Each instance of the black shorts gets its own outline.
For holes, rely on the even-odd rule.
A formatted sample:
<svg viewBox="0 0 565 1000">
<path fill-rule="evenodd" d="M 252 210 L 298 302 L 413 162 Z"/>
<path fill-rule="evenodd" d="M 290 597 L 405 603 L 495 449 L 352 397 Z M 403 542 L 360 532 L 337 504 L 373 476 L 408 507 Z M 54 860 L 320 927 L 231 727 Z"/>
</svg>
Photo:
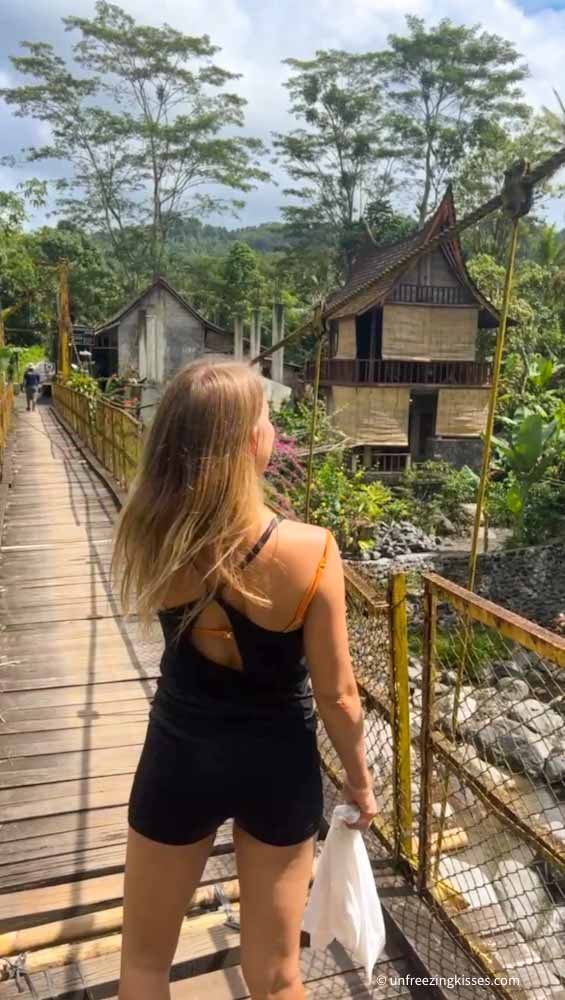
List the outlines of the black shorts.
<svg viewBox="0 0 565 1000">
<path fill-rule="evenodd" d="M 261 842 L 277 846 L 288 846 L 301 843 L 317 833 L 324 813 L 320 764 L 315 731 L 296 724 L 257 729 L 253 725 L 225 732 L 210 724 L 204 732 L 201 727 L 191 727 L 191 731 L 179 733 L 159 720 L 151 718 L 134 780 L 129 804 L 128 821 L 134 830 L 152 840 L 170 845 L 186 845 L 207 837 L 229 818 L 234 818 L 239 826 Z"/>
</svg>

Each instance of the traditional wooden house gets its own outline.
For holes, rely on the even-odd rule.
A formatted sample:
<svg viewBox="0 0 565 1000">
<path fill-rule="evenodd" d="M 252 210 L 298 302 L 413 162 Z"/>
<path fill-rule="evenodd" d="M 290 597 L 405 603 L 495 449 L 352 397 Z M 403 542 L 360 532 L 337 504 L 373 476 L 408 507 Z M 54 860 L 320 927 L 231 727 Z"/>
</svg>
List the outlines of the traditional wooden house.
<svg viewBox="0 0 565 1000">
<path fill-rule="evenodd" d="M 437 210 L 422 230 L 396 243 L 378 247 L 372 244 L 355 260 L 350 280 L 327 300 L 325 315 L 331 333 L 321 369 L 321 383 L 336 426 L 345 434 L 355 459 L 376 474 L 399 474 L 410 462 L 430 458 L 445 459 L 457 466 L 479 467 L 481 456 L 481 434 L 485 427 L 491 377 L 491 365 L 478 360 L 478 331 L 496 329 L 500 316 L 475 285 L 466 269 L 458 237 L 429 254 L 425 252 L 429 240 L 456 221 L 453 199 L 450 189 Z M 314 378 L 314 365 L 310 364 L 305 375 L 309 382 Z"/>
</svg>

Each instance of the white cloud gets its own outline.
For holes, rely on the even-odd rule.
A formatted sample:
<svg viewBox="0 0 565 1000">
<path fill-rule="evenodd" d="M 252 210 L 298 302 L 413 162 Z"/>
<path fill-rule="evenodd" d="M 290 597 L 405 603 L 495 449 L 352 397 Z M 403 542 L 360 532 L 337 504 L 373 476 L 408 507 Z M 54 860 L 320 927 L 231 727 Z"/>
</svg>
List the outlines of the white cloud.
<svg viewBox="0 0 565 1000">
<path fill-rule="evenodd" d="M 402 32 L 406 13 L 418 14 L 433 23 L 446 16 L 459 23 L 475 23 L 512 41 L 528 63 L 532 74 L 524 88 L 528 98 L 536 107 L 555 106 L 553 88 L 565 95 L 565 10 L 543 9 L 543 0 L 535 0 L 539 9 L 528 12 L 512 0 L 476 0 L 470 9 L 467 0 L 189 0 L 121 0 L 121 5 L 139 21 L 157 25 L 164 21 L 189 34 L 209 34 L 213 42 L 222 47 L 216 61 L 226 68 L 243 75 L 233 86 L 247 101 L 247 131 L 268 141 L 272 131 L 288 128 L 288 95 L 282 85 L 289 72 L 282 62 L 286 57 L 308 58 L 319 48 L 347 48 L 360 51 L 384 46 L 389 32 Z M 68 49 L 74 38 L 64 33 L 59 19 L 72 9 L 74 14 L 93 16 L 94 0 L 51 0 L 47 13 L 42 0 L 31 0 L 24 9 L 19 0 L 3 0 L 0 22 L 3 30 L 17 24 L 15 31 L 4 30 L 4 52 L 14 52 L 18 38 L 47 38 Z M 249 196 L 246 217 L 251 221 L 274 216 L 282 198 L 280 189 L 263 187 Z M 10 137 L 4 132 L 2 142 L 6 144 Z M 0 87 L 4 69 L 0 64 Z"/>
</svg>

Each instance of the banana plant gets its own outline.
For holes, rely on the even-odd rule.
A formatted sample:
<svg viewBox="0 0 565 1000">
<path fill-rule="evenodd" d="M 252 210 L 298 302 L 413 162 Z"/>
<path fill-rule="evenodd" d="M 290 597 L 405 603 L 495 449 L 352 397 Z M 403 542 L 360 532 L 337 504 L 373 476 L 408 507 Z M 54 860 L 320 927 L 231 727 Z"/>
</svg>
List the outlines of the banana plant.
<svg viewBox="0 0 565 1000">
<path fill-rule="evenodd" d="M 493 443 L 506 471 L 510 475 L 512 483 L 506 495 L 506 503 L 509 510 L 516 519 L 521 522 L 529 492 L 534 484 L 538 483 L 555 460 L 555 448 L 562 442 L 565 425 L 565 415 L 560 408 L 551 420 L 547 420 L 538 412 L 524 415 L 521 419 L 507 419 L 503 422 L 509 431 L 509 439 L 493 438 Z"/>
</svg>

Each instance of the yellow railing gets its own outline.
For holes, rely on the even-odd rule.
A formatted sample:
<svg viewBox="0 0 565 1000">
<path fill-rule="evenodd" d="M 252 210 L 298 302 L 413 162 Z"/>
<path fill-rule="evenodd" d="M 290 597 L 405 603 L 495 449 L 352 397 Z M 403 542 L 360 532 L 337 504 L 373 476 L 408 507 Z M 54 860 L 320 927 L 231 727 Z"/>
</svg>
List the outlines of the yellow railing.
<svg viewBox="0 0 565 1000">
<path fill-rule="evenodd" d="M 5 382 L 2 376 L 0 376 L 0 482 L 2 478 L 4 463 L 4 455 L 12 417 L 14 396 L 12 382 Z"/>
<path fill-rule="evenodd" d="M 562 997 L 565 966 L 565 922 L 562 905 L 565 882 L 565 746 L 562 735 L 565 713 L 565 639 L 436 575 L 425 577 L 425 635 L 421 697 L 421 751 L 419 845 L 416 882 L 418 889 L 489 976 L 498 976 L 497 994 L 512 1000 L 529 996 Z M 456 670 L 463 661 L 463 684 L 458 700 L 455 696 Z"/>
<path fill-rule="evenodd" d="M 143 435 L 143 425 L 124 410 L 104 400 L 89 397 L 57 382 L 53 387 L 53 396 L 56 408 L 66 422 L 121 487 L 127 489 L 134 478 L 140 457 Z"/>
</svg>

